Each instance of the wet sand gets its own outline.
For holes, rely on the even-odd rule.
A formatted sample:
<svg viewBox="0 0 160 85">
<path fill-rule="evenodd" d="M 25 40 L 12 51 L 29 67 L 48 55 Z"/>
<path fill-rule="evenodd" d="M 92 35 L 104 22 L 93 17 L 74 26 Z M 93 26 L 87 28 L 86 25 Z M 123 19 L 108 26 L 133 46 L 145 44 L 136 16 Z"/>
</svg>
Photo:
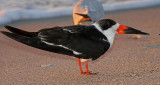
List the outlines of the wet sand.
<svg viewBox="0 0 160 85">
<path fill-rule="evenodd" d="M 105 18 L 109 18 L 114 20 L 118 22 L 123 25 L 131 26 L 149 33 L 152 35 L 148 36 L 143 36 L 139 39 L 133 39 L 132 36 L 134 35 L 116 35 L 114 44 L 112 48 L 107 52 L 99 59 L 95 61 L 89 61 L 89 67 L 90 71 L 98 73 L 97 75 L 89 76 L 85 75 L 81 75 L 79 69 L 77 59 L 70 56 L 63 55 L 49 52 L 41 50 L 22 44 L 7 37 L 1 34 L 0 35 L 0 84 L 3 85 L 84 85 L 82 84 L 89 85 L 159 85 L 160 83 L 160 36 L 157 34 L 160 34 L 160 7 L 153 8 L 145 9 L 141 10 L 127 11 L 115 13 L 110 13 L 106 14 Z M 50 27 L 72 25 L 73 23 L 71 15 L 65 17 L 53 18 L 33 20 L 23 20 L 7 24 L 29 31 L 36 31 L 42 28 L 46 28 Z M 1 31 L 6 29 L 0 29 Z M 83 67 L 85 71 L 85 67 L 83 66 Z"/>
</svg>

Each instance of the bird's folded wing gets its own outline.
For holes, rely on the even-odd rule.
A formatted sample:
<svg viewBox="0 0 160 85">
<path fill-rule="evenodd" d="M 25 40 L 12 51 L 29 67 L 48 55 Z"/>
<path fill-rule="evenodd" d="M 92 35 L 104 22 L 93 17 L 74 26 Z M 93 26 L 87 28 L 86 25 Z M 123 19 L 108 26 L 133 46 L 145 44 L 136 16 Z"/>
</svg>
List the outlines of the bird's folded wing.
<svg viewBox="0 0 160 85">
<path fill-rule="evenodd" d="M 78 53 L 76 54 L 81 54 L 97 56 L 101 55 L 109 48 L 109 44 L 107 40 L 104 35 L 99 32 L 95 29 L 90 27 L 80 26 L 68 26 L 70 27 L 65 27 L 57 29 L 53 28 L 40 31 L 39 35 L 38 36 L 41 40 L 43 42 L 51 46 L 58 46 L 66 49 Z"/>
</svg>

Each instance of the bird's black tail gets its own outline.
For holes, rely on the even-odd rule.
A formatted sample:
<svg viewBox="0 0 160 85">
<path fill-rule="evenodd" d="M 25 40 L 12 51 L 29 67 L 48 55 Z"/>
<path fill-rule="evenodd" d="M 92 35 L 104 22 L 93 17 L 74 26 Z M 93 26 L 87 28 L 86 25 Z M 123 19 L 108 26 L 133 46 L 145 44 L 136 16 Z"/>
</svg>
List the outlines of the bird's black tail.
<svg viewBox="0 0 160 85">
<path fill-rule="evenodd" d="M 20 35 L 13 33 L 2 31 L 0 31 L 0 33 L 1 33 L 9 37 L 10 38 L 11 38 L 17 41 L 30 46 L 33 47 L 44 50 L 57 53 L 69 55 L 73 56 L 73 52 L 69 50 L 67 50 L 64 48 L 62 48 L 58 46 L 51 46 L 46 44 L 42 42 L 40 38 L 36 37 L 28 37 Z"/>
<path fill-rule="evenodd" d="M 29 37 L 37 37 L 38 33 L 39 32 L 29 32 L 22 30 L 21 30 L 17 28 L 6 25 L 4 27 L 13 33 L 19 35 Z M 3 32 L 2 32 L 3 34 L 5 33 Z"/>
<path fill-rule="evenodd" d="M 0 32 L 1 33 L 7 36 L 8 36 L 8 37 L 13 39 L 24 44 L 31 45 L 29 46 L 34 46 L 35 44 L 33 43 L 36 43 L 41 40 L 37 38 L 38 34 L 38 32 L 29 32 L 22 30 L 20 30 L 20 29 L 5 25 L 4 27 L 10 31 L 11 32 L 1 31 Z"/>
<path fill-rule="evenodd" d="M 35 37 L 28 37 L 20 35 L 13 33 L 2 31 L 0 31 L 0 33 L 4 34 L 4 35 L 8 36 L 8 37 L 20 42 L 25 44 L 29 45 L 32 44 L 27 42 L 32 41 L 30 39 L 36 40 L 33 38 L 37 38 Z"/>
</svg>

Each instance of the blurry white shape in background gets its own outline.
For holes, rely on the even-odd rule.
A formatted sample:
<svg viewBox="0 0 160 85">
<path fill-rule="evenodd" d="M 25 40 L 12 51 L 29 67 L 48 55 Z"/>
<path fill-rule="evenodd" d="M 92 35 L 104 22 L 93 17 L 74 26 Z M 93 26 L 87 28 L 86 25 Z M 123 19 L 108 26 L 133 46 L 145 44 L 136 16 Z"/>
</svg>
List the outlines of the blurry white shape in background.
<svg viewBox="0 0 160 85">
<path fill-rule="evenodd" d="M 77 25 L 82 23 L 80 22 L 86 21 L 90 21 L 90 19 L 93 23 L 94 22 L 96 21 L 104 18 L 104 10 L 102 4 L 97 0 L 78 0 L 80 1 L 76 3 L 73 9 L 73 17 L 74 25 Z M 78 14 L 82 14 L 87 16 L 85 17 L 84 17 Z"/>
<path fill-rule="evenodd" d="M 27 19 L 36 19 L 47 18 L 52 17 L 54 20 L 54 17 L 69 16 L 67 15 L 71 16 L 73 12 L 73 7 L 76 2 L 74 2 L 79 0 L 0 0 L 0 25 L 2 25 L 10 22 L 13 21 Z M 129 9 L 145 7 L 151 6 L 155 6 L 160 5 L 160 0 L 99 0 L 103 5 L 104 10 L 107 11 L 111 11 L 120 10 Z M 89 0 L 92 1 L 94 0 Z"/>
</svg>

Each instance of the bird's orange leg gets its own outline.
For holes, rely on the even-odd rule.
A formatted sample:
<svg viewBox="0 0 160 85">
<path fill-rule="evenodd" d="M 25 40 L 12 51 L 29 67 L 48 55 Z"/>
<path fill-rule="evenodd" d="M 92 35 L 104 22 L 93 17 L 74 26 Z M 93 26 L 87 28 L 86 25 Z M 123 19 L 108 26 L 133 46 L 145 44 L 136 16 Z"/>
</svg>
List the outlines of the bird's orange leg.
<svg viewBox="0 0 160 85">
<path fill-rule="evenodd" d="M 90 73 L 88 67 L 88 61 L 85 61 L 86 69 L 86 74 L 89 75 L 96 75 L 96 73 Z"/>
<path fill-rule="evenodd" d="M 87 74 L 83 72 L 81 64 L 80 58 L 78 58 L 79 67 L 81 72 L 81 74 Z"/>
</svg>

